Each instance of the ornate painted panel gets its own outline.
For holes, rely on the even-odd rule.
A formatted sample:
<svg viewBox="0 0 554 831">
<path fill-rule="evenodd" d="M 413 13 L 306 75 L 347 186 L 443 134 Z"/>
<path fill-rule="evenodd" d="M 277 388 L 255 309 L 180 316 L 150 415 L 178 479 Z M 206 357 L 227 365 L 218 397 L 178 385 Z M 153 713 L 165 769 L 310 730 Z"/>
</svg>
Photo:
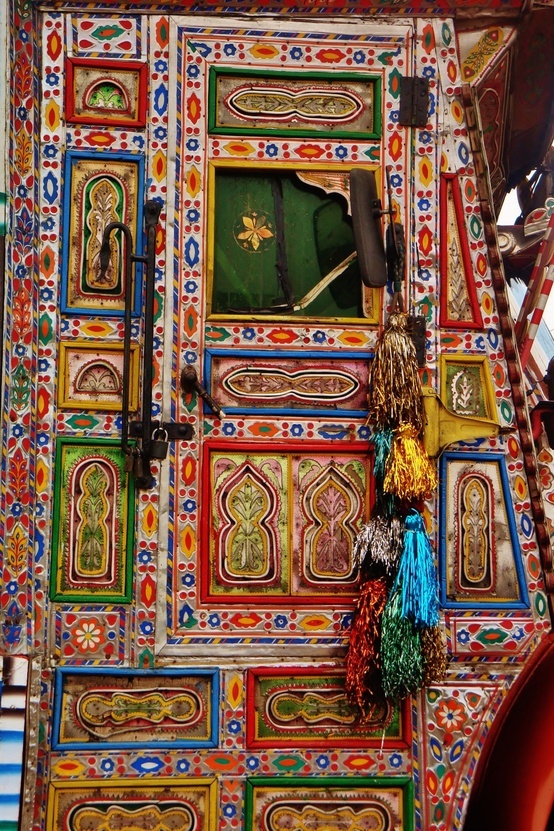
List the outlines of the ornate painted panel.
<svg viewBox="0 0 554 831">
<path fill-rule="evenodd" d="M 101 346 L 97 343 L 81 339 L 72 341 L 59 341 L 60 380 L 58 390 L 58 403 L 60 408 L 81 410 L 86 407 L 96 410 L 108 411 L 121 409 L 123 382 L 123 346 L 121 342 L 108 343 L 104 341 Z M 130 349 L 130 388 L 129 407 L 134 412 L 138 406 L 138 344 L 131 344 Z"/>
<path fill-rule="evenodd" d="M 442 603 L 448 608 L 493 608 L 519 608 L 528 606 L 528 596 L 523 571 L 516 524 L 504 456 L 499 454 L 476 454 L 447 452 L 441 457 L 441 526 Z M 516 476 L 515 487 L 522 490 L 526 487 L 523 478 Z"/>
<path fill-rule="evenodd" d="M 215 66 L 211 68 L 209 88 L 210 102 L 210 118 L 208 129 L 211 134 L 251 135 L 262 132 L 266 135 L 277 135 L 355 138 L 359 136 L 379 138 L 381 130 L 380 77 L 360 79 L 359 75 L 336 72 L 332 74 L 301 72 L 264 72 Z"/>
<path fill-rule="evenodd" d="M 120 235 L 110 237 L 111 254 L 107 270 L 102 275 L 100 263 L 100 252 L 103 230 L 112 222 L 122 222 L 131 227 L 134 241 L 139 240 L 142 227 L 144 160 L 142 156 L 124 153 L 103 155 L 102 161 L 97 153 L 67 151 L 65 164 L 64 215 L 66 219 L 63 241 L 63 268 L 61 292 L 62 312 L 89 315 L 123 315 L 125 287 L 122 243 Z M 141 294 L 141 283 L 137 278 L 134 290 L 134 311 L 136 315 Z"/>
<path fill-rule="evenodd" d="M 326 748 L 330 743 L 335 747 L 360 747 L 377 746 L 391 748 L 408 746 L 411 734 L 409 715 L 405 706 L 390 702 L 383 698 L 368 720 L 360 723 L 358 710 L 349 703 L 344 686 L 344 673 L 335 669 L 292 668 L 284 669 L 267 667 L 248 670 L 246 743 L 250 747 L 313 747 Z"/>
<path fill-rule="evenodd" d="M 467 329 L 480 329 L 483 325 L 475 288 L 475 284 L 463 212 L 463 208 L 458 177 L 452 174 L 442 174 L 440 188 L 441 210 L 441 234 L 440 265 L 443 288 L 441 292 L 441 325 Z"/>
<path fill-rule="evenodd" d="M 56 477 L 54 493 L 55 517 L 52 539 L 52 563 L 51 596 L 53 600 L 130 602 L 131 593 L 132 555 L 134 540 L 134 518 L 132 508 L 134 496 L 133 479 L 124 471 L 124 455 L 117 443 L 98 439 L 94 440 L 59 438 L 56 449 Z"/>
<path fill-rule="evenodd" d="M 50 831 L 83 831 L 91 827 L 111 831 L 127 826 L 148 827 L 149 831 L 164 831 L 168 828 L 190 831 L 201 828 L 211 831 L 215 828 L 215 814 L 214 810 L 215 790 L 213 780 L 191 779 L 186 785 L 176 784 L 170 779 L 157 778 L 150 781 L 146 778 L 139 784 L 119 779 L 104 782 L 100 790 L 97 785 L 52 781 L 49 790 L 47 827 Z"/>
<path fill-rule="evenodd" d="M 367 353 L 335 354 L 329 353 L 323 358 L 319 352 L 306 350 L 300 355 L 294 351 L 280 350 L 276 353 L 259 350 L 243 350 L 207 349 L 205 353 L 205 385 L 227 414 L 255 415 L 261 411 L 288 416 L 323 415 L 361 417 L 367 413 L 367 380 L 369 372 L 369 357 Z"/>
<path fill-rule="evenodd" d="M 312 450 L 312 458 L 307 458 L 292 446 L 274 445 L 271 451 L 253 445 L 233 446 L 206 443 L 204 453 L 203 527 L 206 543 L 203 552 L 204 599 L 226 604 L 241 602 L 265 603 L 270 595 L 273 602 L 290 604 L 292 598 L 329 603 L 338 596 L 352 596 L 358 579 L 351 549 L 359 524 L 366 516 L 369 493 L 368 461 L 346 453 L 330 453 L 315 445 Z"/>
<path fill-rule="evenodd" d="M 246 830 L 279 831 L 290 826 L 305 831 L 313 827 L 338 827 L 354 831 L 358 828 L 371 827 L 385 831 L 410 831 L 413 827 L 410 807 L 411 801 L 411 781 L 403 777 L 378 779 L 359 777 L 355 783 L 346 783 L 343 778 L 329 777 L 324 785 L 307 778 L 293 778 L 288 780 L 253 778 L 246 781 Z"/>
<path fill-rule="evenodd" d="M 68 750 L 172 746 L 187 747 L 213 746 L 217 744 L 219 692 L 217 671 L 197 670 L 185 673 L 181 670 L 165 670 L 137 673 L 133 670 L 103 671 L 60 668 L 56 671 L 54 732 L 53 747 L 59 750 Z"/>
<path fill-rule="evenodd" d="M 485 356 L 463 354 L 440 355 L 441 376 L 441 397 L 443 402 L 449 410 L 457 415 L 473 418 L 492 419 L 496 417 L 497 410 L 488 361 Z"/>
<path fill-rule="evenodd" d="M 105 126 L 112 125 L 126 127 L 144 127 L 146 123 L 146 99 L 147 67 L 144 63 L 125 61 L 123 65 L 118 61 L 77 59 L 68 58 L 66 62 L 66 118 L 69 123 L 99 125 Z"/>
</svg>

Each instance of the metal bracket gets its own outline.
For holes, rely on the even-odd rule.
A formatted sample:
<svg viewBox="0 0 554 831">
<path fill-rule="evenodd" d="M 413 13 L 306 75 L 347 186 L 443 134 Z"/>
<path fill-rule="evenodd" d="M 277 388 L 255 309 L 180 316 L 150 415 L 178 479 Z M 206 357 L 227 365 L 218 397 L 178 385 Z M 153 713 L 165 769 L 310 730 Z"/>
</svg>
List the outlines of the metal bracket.
<svg viewBox="0 0 554 831">
<path fill-rule="evenodd" d="M 425 127 L 428 121 L 429 99 L 429 80 L 426 78 L 415 76 L 413 77 L 402 77 L 400 80 L 400 97 L 399 120 L 400 126 Z"/>
<path fill-rule="evenodd" d="M 194 429 L 191 424 L 184 422 L 160 422 L 157 420 L 151 420 L 150 424 L 153 433 L 155 430 L 162 429 L 167 433 L 167 437 L 169 441 L 176 441 L 181 440 L 188 441 L 192 439 L 194 435 Z M 145 426 L 142 421 L 131 421 L 129 424 L 129 435 L 133 438 L 142 438 L 144 433 Z"/>
</svg>

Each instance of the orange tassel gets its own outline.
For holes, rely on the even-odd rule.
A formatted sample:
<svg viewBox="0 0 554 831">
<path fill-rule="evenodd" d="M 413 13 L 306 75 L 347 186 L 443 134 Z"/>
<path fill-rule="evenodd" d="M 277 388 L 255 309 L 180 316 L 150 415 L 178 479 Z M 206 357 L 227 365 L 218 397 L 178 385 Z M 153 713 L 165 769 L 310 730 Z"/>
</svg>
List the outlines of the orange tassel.
<svg viewBox="0 0 554 831">
<path fill-rule="evenodd" d="M 387 581 L 383 577 L 364 582 L 361 588 L 350 636 L 349 650 L 346 661 L 346 681 L 345 686 L 350 702 L 358 706 L 362 714 L 362 720 L 370 719 L 374 708 L 382 698 L 380 679 L 380 663 L 379 659 L 380 641 L 380 623 L 382 614 L 386 604 L 388 593 Z"/>
</svg>

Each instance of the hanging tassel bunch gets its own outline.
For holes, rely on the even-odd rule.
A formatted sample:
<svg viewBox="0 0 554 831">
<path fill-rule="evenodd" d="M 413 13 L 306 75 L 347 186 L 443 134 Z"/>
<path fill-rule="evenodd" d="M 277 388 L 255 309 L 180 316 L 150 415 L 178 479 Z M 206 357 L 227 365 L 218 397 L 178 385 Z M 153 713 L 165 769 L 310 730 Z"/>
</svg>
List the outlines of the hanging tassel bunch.
<svg viewBox="0 0 554 831">
<path fill-rule="evenodd" d="M 401 520 L 396 515 L 389 519 L 381 515 L 376 515 L 361 530 L 355 542 L 353 552 L 355 561 L 359 564 L 359 568 L 362 579 L 368 578 L 377 571 L 389 577 L 395 574 L 403 545 L 404 528 Z"/>
<path fill-rule="evenodd" d="M 350 635 L 349 651 L 347 656 L 345 688 L 351 702 L 357 705 L 362 715 L 362 720 L 369 720 L 378 701 L 375 691 L 380 690 L 380 621 L 387 600 L 388 586 L 385 578 L 369 579 L 361 586 L 358 602 Z"/>
<path fill-rule="evenodd" d="M 391 699 L 403 698 L 417 692 L 423 685 L 439 681 L 444 677 L 446 662 L 443 637 L 440 628 L 436 569 L 430 542 L 420 512 L 408 506 L 413 502 L 430 497 L 437 484 L 436 472 L 424 449 L 421 438 L 424 420 L 421 386 L 415 349 L 408 331 L 408 316 L 401 312 L 390 315 L 376 348 L 369 375 L 369 420 L 375 423 L 373 438 L 374 456 L 375 510 L 372 518 L 362 529 L 355 542 L 354 556 L 360 566 L 360 596 L 353 623 L 347 660 L 346 690 L 351 701 L 359 707 L 363 718 L 367 718 L 382 694 Z"/>
<path fill-rule="evenodd" d="M 385 328 L 376 348 L 369 375 L 369 420 L 380 426 L 394 427 L 403 423 L 412 423 L 420 432 L 424 422 L 420 380 L 415 349 L 408 332 L 408 315 L 404 313 L 393 313 L 389 317 Z"/>
<path fill-rule="evenodd" d="M 397 573 L 383 617 L 382 632 L 382 660 L 383 688 L 387 697 L 398 698 L 415 693 L 431 676 L 436 681 L 441 669 L 438 635 L 440 640 L 437 574 L 430 542 L 422 517 L 415 509 L 411 509 L 405 522 L 404 546 Z M 426 655 L 429 649 L 429 661 Z"/>
<path fill-rule="evenodd" d="M 435 469 L 426 453 L 416 428 L 411 424 L 401 424 L 395 432 L 389 455 L 386 462 L 383 486 L 384 491 L 396 495 L 401 499 L 409 501 L 429 497 L 438 484 Z"/>
</svg>

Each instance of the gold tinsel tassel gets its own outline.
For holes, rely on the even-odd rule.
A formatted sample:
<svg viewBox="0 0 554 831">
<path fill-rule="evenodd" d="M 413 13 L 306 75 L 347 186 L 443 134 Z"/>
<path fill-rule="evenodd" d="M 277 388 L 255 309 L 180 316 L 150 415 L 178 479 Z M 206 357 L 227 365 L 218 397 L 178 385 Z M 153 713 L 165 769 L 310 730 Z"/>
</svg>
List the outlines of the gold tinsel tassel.
<svg viewBox="0 0 554 831">
<path fill-rule="evenodd" d="M 420 633 L 423 658 L 423 673 L 424 677 L 423 686 L 429 686 L 435 683 L 439 683 L 443 681 L 446 675 L 447 663 L 446 648 L 443 634 L 440 626 L 435 626 L 426 629 L 422 629 Z"/>
<path fill-rule="evenodd" d="M 379 426 L 395 426 L 408 422 L 413 424 L 420 433 L 424 420 L 421 387 L 416 354 L 414 345 L 408 333 L 408 315 L 404 313 L 393 313 L 389 317 L 384 330 L 376 347 L 375 354 L 370 367 L 368 400 L 369 406 L 368 420 L 374 422 Z"/>
<path fill-rule="evenodd" d="M 387 460 L 385 477 L 383 487 L 385 492 L 391 493 L 404 500 L 416 500 L 422 498 L 428 498 L 437 485 L 437 477 L 435 469 L 428 456 L 419 437 L 419 432 L 413 424 L 402 424 L 395 432 L 389 456 Z"/>
<path fill-rule="evenodd" d="M 350 635 L 349 649 L 346 661 L 346 678 L 345 687 L 350 701 L 358 707 L 362 714 L 362 720 L 369 720 L 380 699 L 379 653 L 380 643 L 380 621 L 387 600 L 388 590 L 386 578 L 376 578 L 365 582 L 361 587 L 360 594 Z"/>
</svg>

